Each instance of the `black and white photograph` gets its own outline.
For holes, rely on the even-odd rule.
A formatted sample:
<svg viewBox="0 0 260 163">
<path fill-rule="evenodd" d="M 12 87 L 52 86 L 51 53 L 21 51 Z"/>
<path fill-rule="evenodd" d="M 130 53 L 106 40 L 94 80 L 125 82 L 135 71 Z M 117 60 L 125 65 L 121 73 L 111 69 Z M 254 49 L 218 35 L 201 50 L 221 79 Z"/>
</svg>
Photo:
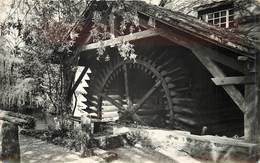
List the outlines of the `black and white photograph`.
<svg viewBox="0 0 260 163">
<path fill-rule="evenodd" d="M 260 0 L 0 0 L 0 163 L 260 163 Z"/>
</svg>

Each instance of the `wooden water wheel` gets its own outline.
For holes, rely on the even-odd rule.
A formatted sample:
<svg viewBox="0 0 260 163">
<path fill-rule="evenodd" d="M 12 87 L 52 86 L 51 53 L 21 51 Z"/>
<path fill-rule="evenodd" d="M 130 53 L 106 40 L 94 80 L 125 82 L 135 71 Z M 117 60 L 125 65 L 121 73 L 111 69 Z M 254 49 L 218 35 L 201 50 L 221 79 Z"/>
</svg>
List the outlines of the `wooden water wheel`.
<svg viewBox="0 0 260 163">
<path fill-rule="evenodd" d="M 177 126 L 189 126 L 194 125 L 190 119 L 185 119 L 180 112 L 184 112 L 188 110 L 193 106 L 194 100 L 189 97 L 189 81 L 187 72 L 183 68 L 181 57 L 173 54 L 168 50 L 164 50 L 161 54 L 154 53 L 148 56 L 139 56 L 135 62 L 131 61 L 125 61 L 119 57 L 113 57 L 110 62 L 101 64 L 99 64 L 99 68 L 95 68 L 89 87 L 87 98 L 88 112 L 96 112 L 102 118 L 116 117 L 119 112 L 119 119 L 123 121 L 138 123 L 138 124 L 159 127 L 168 127 L 173 128 Z"/>
<path fill-rule="evenodd" d="M 91 69 L 90 80 L 88 83 L 89 87 L 85 88 L 87 93 L 85 96 L 87 100 L 86 105 L 86 111 L 89 113 L 95 113 L 102 122 L 121 121 L 156 127 L 185 130 L 195 134 L 201 134 L 203 127 L 207 129 L 204 133 L 208 134 L 231 135 L 237 134 L 239 135 L 243 134 L 243 114 L 236 108 L 234 104 L 221 88 L 215 86 L 213 82 L 210 80 L 211 76 L 199 62 L 192 55 L 190 51 L 179 46 L 170 45 L 169 47 L 166 42 L 162 46 L 150 45 L 149 47 L 147 42 L 144 47 L 141 42 L 135 46 L 138 55 L 136 62 L 130 61 L 125 61 L 120 58 L 116 49 L 112 48 L 107 52 L 111 54 L 111 60 L 108 62 L 97 61 L 94 56 L 85 60 L 85 64 Z"/>
</svg>

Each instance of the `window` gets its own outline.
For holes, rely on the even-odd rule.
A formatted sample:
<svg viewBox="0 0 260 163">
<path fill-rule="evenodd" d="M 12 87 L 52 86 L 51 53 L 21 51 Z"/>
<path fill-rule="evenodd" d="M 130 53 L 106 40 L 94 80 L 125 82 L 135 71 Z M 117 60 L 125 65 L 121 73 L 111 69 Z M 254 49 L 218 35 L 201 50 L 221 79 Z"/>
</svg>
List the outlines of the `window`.
<svg viewBox="0 0 260 163">
<path fill-rule="evenodd" d="M 209 4 L 203 5 L 196 7 L 196 8 L 198 12 L 198 18 L 207 22 L 210 24 L 220 27 L 227 28 L 233 28 L 234 26 L 234 16 L 235 6 L 233 1 L 221 1 L 219 2 L 214 2 Z"/>
<path fill-rule="evenodd" d="M 210 13 L 206 13 L 206 14 L 201 16 L 201 19 L 204 20 L 210 24 L 217 26 L 226 28 L 230 28 L 234 27 L 234 9 L 225 9 L 227 10 L 223 10 Z"/>
</svg>

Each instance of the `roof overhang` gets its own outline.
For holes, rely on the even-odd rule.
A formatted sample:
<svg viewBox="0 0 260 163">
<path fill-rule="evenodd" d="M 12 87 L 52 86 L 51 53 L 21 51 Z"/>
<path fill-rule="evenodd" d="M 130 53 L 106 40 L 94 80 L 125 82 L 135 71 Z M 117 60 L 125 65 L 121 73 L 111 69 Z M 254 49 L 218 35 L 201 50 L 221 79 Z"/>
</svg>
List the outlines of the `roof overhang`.
<svg viewBox="0 0 260 163">
<path fill-rule="evenodd" d="M 140 17 L 147 19 L 151 19 L 151 18 L 155 20 L 158 27 L 156 27 L 162 31 L 164 30 L 169 31 L 177 31 L 181 33 L 185 33 L 186 35 L 203 41 L 209 44 L 215 45 L 215 46 L 226 49 L 235 53 L 239 55 L 243 55 L 253 59 L 255 58 L 255 54 L 258 52 L 253 43 L 245 36 L 223 28 L 218 28 L 214 26 L 208 24 L 194 17 L 183 14 L 178 12 L 174 12 L 170 10 L 157 6 L 148 4 L 144 2 L 138 1 L 124 1 L 126 8 L 136 9 Z M 87 43 L 82 46 L 84 50 L 89 50 L 89 47 L 94 46 Z M 122 37 L 130 37 L 128 36 L 119 36 Z M 158 35 L 164 37 L 163 35 L 159 34 Z M 132 37 L 130 41 L 134 40 Z M 153 33 L 154 35 L 158 34 Z"/>
</svg>

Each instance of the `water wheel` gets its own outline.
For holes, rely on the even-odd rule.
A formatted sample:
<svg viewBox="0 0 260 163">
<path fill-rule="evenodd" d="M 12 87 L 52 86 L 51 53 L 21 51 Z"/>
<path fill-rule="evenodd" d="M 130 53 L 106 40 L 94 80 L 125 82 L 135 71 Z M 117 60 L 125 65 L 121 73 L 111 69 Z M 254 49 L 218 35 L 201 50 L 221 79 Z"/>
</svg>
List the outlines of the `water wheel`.
<svg viewBox="0 0 260 163">
<path fill-rule="evenodd" d="M 113 117 L 116 119 L 118 112 L 119 118 L 122 121 L 157 127 L 168 127 L 172 128 L 178 126 L 193 125 L 191 121 L 180 116 L 177 112 L 187 111 L 193 105 L 193 100 L 189 96 L 189 85 L 188 74 L 183 68 L 181 57 L 177 55 L 173 55 L 169 50 L 166 50 L 160 54 L 155 54 L 147 56 L 139 56 L 135 62 L 131 61 L 126 61 L 118 57 L 113 57 L 110 62 L 101 64 L 96 70 L 90 82 L 87 98 L 88 112 L 94 112 L 98 113 L 100 117 L 105 118 Z"/>
</svg>

